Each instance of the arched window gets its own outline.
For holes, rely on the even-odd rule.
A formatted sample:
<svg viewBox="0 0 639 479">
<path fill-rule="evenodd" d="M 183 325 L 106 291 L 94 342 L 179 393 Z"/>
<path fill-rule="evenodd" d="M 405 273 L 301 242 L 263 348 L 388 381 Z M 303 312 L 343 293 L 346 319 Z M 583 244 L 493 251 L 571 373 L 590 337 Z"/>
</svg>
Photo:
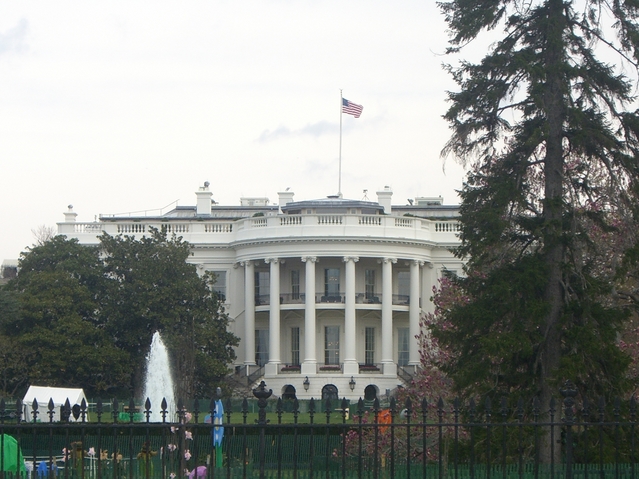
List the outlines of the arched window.
<svg viewBox="0 0 639 479">
<path fill-rule="evenodd" d="M 330 399 L 331 401 L 335 401 L 339 400 L 338 391 L 337 387 L 331 384 L 326 384 L 322 389 L 322 400 Z"/>
<path fill-rule="evenodd" d="M 283 390 L 282 397 L 283 400 L 292 400 L 296 399 L 296 390 L 294 386 L 290 385 L 286 385 Z"/>
<path fill-rule="evenodd" d="M 364 400 L 369 401 L 373 401 L 376 399 L 377 395 L 377 390 L 376 386 L 372 385 L 368 385 L 364 390 Z"/>
</svg>

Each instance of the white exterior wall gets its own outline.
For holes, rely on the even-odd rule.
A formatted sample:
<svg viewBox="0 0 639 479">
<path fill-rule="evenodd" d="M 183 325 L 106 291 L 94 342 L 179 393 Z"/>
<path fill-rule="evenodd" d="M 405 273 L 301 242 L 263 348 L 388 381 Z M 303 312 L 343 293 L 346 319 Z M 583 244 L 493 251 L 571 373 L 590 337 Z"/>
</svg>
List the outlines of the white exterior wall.
<svg viewBox="0 0 639 479">
<path fill-rule="evenodd" d="M 410 328 L 410 319 L 434 310 L 430 299 L 433 287 L 444 269 L 461 272 L 462 262 L 448 251 L 458 243 L 454 218 L 437 220 L 393 215 L 323 214 L 288 215 L 275 212 L 262 216 L 233 220 L 201 218 L 201 209 L 199 218 L 103 218 L 100 222 L 79 223 L 66 212 L 64 222 L 58 224 L 58 233 L 78 239 L 82 244 L 96 244 L 103 230 L 110 234 L 144 235 L 151 226 L 159 228 L 165 226 L 193 245 L 193 255 L 188 259 L 201 271 L 223 271 L 226 275 L 226 311 L 230 318 L 230 330 L 241 339 L 235 366 L 255 372 L 255 350 L 246 351 L 246 319 L 245 262 L 252 262 L 255 271 L 270 271 L 270 264 L 264 261 L 278 260 L 280 304 L 271 309 L 270 299 L 254 307 L 255 329 L 269 330 L 272 315 L 279 309 L 279 353 L 269 355 L 280 358 L 280 362 L 268 364 L 261 377 L 276 395 L 281 395 L 288 384 L 294 387 L 298 398 L 321 398 L 324 385 L 331 384 L 337 387 L 339 396 L 354 399 L 364 396 L 365 387 L 371 385 L 382 395 L 404 383 L 397 373 L 399 328 Z M 345 257 L 355 258 L 354 301 L 356 359 L 360 366 L 349 367 L 345 373 L 324 371 L 325 326 L 340 326 L 339 358 L 353 357 L 352 352 L 344 349 L 347 343 L 345 318 L 347 301 L 323 302 L 325 268 L 340 269 L 340 295 L 346 291 Z M 398 272 L 410 273 L 413 262 L 419 264 L 419 297 L 417 316 L 410 314 L 410 305 L 395 296 L 399 294 Z M 291 270 L 299 271 L 300 295 L 316 294 L 314 331 L 305 331 L 306 304 L 304 300 L 291 300 Z M 282 367 L 292 362 L 291 330 L 299 326 L 300 363 L 306 358 L 305 343 L 308 338 L 315 346 L 315 361 L 302 364 L 299 371 L 282 371 Z M 381 365 L 383 345 L 390 338 L 382 336 L 382 311 L 384 307 L 392 310 L 392 368 Z M 367 327 L 375 328 L 374 355 L 379 371 L 360 370 L 365 361 L 365 336 Z M 381 264 L 385 258 L 393 258 L 391 290 L 396 299 L 383 297 L 382 290 L 384 269 Z M 306 292 L 306 265 L 302 257 L 315 257 L 315 292 Z M 366 269 L 375 270 L 374 296 L 381 302 L 367 302 L 363 300 L 366 287 Z M 416 339 L 410 336 L 411 362 L 415 357 Z M 352 393 L 348 384 L 351 378 L 357 383 Z M 310 384 L 307 392 L 302 385 L 307 376 Z"/>
</svg>

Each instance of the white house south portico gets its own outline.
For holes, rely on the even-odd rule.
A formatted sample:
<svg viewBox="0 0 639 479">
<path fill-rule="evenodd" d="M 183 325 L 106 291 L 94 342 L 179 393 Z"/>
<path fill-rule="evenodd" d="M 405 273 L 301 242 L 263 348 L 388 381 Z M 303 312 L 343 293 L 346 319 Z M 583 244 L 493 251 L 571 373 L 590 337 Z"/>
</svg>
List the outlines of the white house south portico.
<svg viewBox="0 0 639 479">
<path fill-rule="evenodd" d="M 241 340 L 234 375 L 237 380 L 256 381 L 263 379 L 280 396 L 301 398 L 322 397 L 372 398 L 407 382 L 419 363 L 418 336 L 421 316 L 432 309 L 429 299 L 438 278 L 447 272 L 461 271 L 462 262 L 449 251 L 457 244 L 457 206 L 444 206 L 440 198 L 415 198 L 409 205 L 391 206 L 392 193 L 388 187 L 378 193 L 378 202 L 342 199 L 338 197 L 295 202 L 291 191 L 279 193 L 279 205 L 270 205 L 267 198 L 242 198 L 240 206 L 221 206 L 211 201 L 212 194 L 206 185 L 196 192 L 196 207 L 178 207 L 166 214 L 155 217 L 101 216 L 98 222 L 78 223 L 74 214 L 66 213 L 64 222 L 58 224 L 59 234 L 77 238 L 83 244 L 96 244 L 103 231 L 112 234 L 144 235 L 153 227 L 164 227 L 184 238 L 193 248 L 192 262 L 202 271 L 213 271 L 218 279 L 215 289 L 225 298 L 225 309 L 232 321 L 230 327 Z"/>
</svg>

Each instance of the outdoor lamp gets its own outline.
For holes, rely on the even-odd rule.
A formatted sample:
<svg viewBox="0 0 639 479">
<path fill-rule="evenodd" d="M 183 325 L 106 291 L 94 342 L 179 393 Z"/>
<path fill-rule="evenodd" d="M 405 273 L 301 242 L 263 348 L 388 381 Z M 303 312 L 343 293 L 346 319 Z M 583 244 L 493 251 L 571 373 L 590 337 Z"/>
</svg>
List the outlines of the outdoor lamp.
<svg viewBox="0 0 639 479">
<path fill-rule="evenodd" d="M 304 388 L 307 392 L 310 386 L 310 382 L 308 376 L 306 376 L 303 382 L 303 383 Z"/>
<path fill-rule="evenodd" d="M 349 384 L 351 391 L 354 391 L 354 389 L 356 385 L 356 381 L 355 381 L 353 376 L 351 376 L 351 378 L 349 382 Z"/>
</svg>

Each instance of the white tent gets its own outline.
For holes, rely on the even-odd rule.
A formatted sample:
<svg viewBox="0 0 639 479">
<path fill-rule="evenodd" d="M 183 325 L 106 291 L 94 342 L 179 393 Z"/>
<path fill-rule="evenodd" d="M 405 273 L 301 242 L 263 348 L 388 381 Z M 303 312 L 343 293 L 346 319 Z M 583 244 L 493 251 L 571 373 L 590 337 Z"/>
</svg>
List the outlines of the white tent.
<svg viewBox="0 0 639 479">
<path fill-rule="evenodd" d="M 38 402 L 38 411 L 37 420 L 43 422 L 49 422 L 49 402 L 53 399 L 54 409 L 53 421 L 60 421 L 60 408 L 65 404 L 68 398 L 71 407 L 77 404 L 79 406 L 83 399 L 89 404 L 82 388 L 62 388 L 50 387 L 30 386 L 23 399 L 23 420 L 28 421 L 33 421 L 32 408 L 34 398 Z M 75 421 L 72 413 L 69 421 Z"/>
</svg>

